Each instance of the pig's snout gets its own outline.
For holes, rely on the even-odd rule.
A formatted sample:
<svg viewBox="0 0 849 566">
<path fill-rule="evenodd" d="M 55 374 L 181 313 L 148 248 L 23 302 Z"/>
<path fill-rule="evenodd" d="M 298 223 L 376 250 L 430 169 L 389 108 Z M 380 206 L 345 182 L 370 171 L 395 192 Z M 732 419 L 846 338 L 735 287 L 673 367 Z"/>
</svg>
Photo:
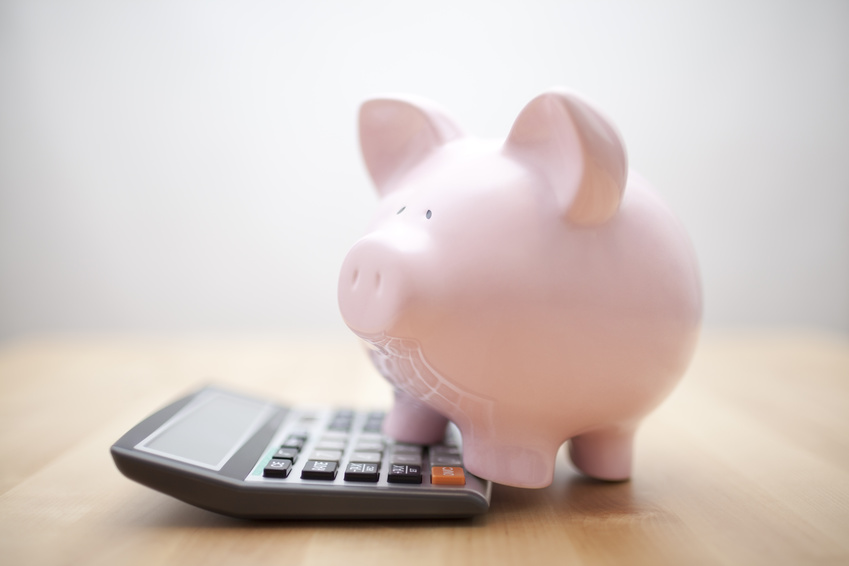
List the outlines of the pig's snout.
<svg viewBox="0 0 849 566">
<path fill-rule="evenodd" d="M 374 337 L 383 333 L 393 325 L 402 309 L 405 300 L 409 292 L 409 280 L 403 268 L 401 258 L 387 243 L 367 237 L 356 243 L 345 258 L 341 269 L 338 287 L 338 300 L 341 313 L 346 324 L 357 334 L 364 338 Z"/>
</svg>

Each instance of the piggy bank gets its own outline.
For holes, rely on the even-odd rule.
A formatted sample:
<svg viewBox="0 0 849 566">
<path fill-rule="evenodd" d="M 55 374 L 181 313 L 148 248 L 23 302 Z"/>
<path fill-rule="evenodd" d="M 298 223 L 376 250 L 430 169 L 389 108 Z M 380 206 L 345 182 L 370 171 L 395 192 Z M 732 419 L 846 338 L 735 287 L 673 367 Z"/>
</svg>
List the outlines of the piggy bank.
<svg viewBox="0 0 849 566">
<path fill-rule="evenodd" d="M 571 91 L 555 89 L 536 97 L 521 110 L 505 140 L 485 140 L 468 135 L 434 103 L 411 97 L 385 97 L 365 101 L 359 113 L 359 133 L 364 162 L 380 196 L 379 206 L 365 236 L 353 245 L 343 262 L 338 283 L 339 306 L 346 325 L 369 345 L 373 362 L 395 389 L 395 402 L 384 423 L 384 432 L 399 441 L 426 444 L 440 441 L 449 418 L 462 433 L 465 468 L 473 474 L 506 485 L 535 488 L 551 484 L 558 450 L 568 440 L 571 462 L 587 476 L 612 481 L 630 478 L 634 437 L 639 422 L 669 394 L 686 370 L 697 340 L 701 314 L 701 284 L 695 254 L 684 229 L 645 180 L 628 167 L 625 147 L 618 131 L 602 112 Z"/>
</svg>

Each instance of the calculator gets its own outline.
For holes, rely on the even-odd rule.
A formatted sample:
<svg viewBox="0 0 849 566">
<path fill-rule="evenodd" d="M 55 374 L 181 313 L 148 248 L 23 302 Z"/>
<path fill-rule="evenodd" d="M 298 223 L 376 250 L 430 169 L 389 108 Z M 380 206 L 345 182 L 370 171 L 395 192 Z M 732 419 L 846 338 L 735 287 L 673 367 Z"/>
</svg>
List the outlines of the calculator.
<svg viewBox="0 0 849 566">
<path fill-rule="evenodd" d="M 250 519 L 286 519 L 435 518 L 468 517 L 487 512 L 490 503 L 491 483 L 469 473 L 463 466 L 461 434 L 450 422 L 443 441 L 435 445 L 420 445 L 396 442 L 380 433 L 384 412 L 344 408 L 287 406 L 210 385 L 194 392 L 153 413 L 122 436 L 110 449 L 116 466 L 126 477 L 192 505 L 225 515 Z"/>
</svg>

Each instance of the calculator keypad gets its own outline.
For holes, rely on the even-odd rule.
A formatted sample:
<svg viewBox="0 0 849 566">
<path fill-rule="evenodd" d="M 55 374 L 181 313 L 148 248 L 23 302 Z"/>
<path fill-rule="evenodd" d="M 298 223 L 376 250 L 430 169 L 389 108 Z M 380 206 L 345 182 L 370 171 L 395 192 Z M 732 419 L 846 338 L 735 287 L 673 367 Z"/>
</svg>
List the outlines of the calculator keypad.
<svg viewBox="0 0 849 566">
<path fill-rule="evenodd" d="M 261 471 L 261 478 L 290 482 L 299 480 L 357 485 L 383 483 L 387 484 L 428 485 L 452 487 L 465 485 L 467 476 L 463 468 L 462 452 L 456 442 L 457 432 L 451 429 L 444 443 L 430 446 L 391 442 L 380 434 L 384 414 L 380 412 L 360 413 L 350 410 L 340 410 L 326 414 L 322 419 L 313 414 L 302 415 L 299 424 L 302 428 L 293 428 L 269 448 L 270 458 L 265 463 L 261 460 L 256 469 Z"/>
<path fill-rule="evenodd" d="M 402 443 L 383 435 L 384 413 L 351 410 L 339 411 L 325 406 L 287 406 L 207 386 L 168 405 L 133 427 L 112 446 L 111 453 L 119 470 L 129 478 L 200 508 L 242 519 L 413 519 L 474 517 L 489 510 L 493 484 L 466 471 L 463 465 L 462 436 L 455 424 L 447 423 L 444 441 L 428 445 Z"/>
</svg>

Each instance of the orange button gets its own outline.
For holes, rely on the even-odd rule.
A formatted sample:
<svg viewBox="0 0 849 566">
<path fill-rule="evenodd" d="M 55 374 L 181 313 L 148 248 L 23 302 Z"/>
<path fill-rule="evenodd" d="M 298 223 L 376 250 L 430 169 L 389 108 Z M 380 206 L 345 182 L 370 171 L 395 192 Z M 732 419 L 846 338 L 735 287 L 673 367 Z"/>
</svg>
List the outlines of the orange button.
<svg viewBox="0 0 849 566">
<path fill-rule="evenodd" d="M 465 477 L 463 468 L 458 466 L 433 466 L 431 472 L 431 478 L 432 484 L 443 485 L 465 485 Z"/>
</svg>

